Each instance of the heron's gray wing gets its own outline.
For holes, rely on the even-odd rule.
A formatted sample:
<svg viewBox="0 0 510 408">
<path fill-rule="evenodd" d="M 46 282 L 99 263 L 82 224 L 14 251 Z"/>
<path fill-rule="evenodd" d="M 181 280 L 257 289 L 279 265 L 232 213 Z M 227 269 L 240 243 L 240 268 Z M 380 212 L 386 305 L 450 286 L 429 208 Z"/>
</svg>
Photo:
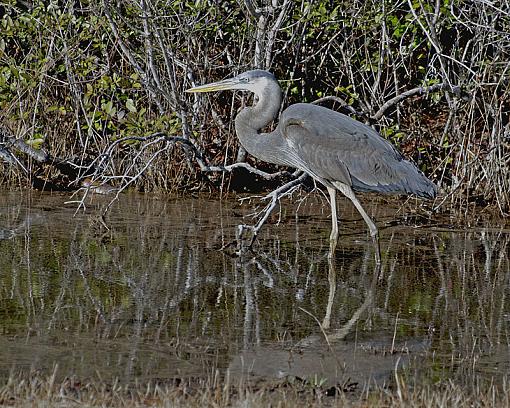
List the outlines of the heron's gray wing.
<svg viewBox="0 0 510 408">
<path fill-rule="evenodd" d="M 435 186 L 411 163 L 403 159 L 402 155 L 373 129 L 347 116 L 323 107 L 307 104 L 294 104 L 282 113 L 279 129 L 288 145 L 296 166 L 307 171 L 316 178 L 331 181 L 339 181 L 362 191 L 371 191 L 413 193 L 423 196 L 435 195 Z"/>
</svg>

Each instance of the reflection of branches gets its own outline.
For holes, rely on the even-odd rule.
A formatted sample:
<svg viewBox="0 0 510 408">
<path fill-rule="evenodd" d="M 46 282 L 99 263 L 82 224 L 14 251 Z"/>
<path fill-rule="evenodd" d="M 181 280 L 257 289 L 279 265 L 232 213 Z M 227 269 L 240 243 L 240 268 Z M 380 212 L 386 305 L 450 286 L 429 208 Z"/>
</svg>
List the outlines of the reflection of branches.
<svg viewBox="0 0 510 408">
<path fill-rule="evenodd" d="M 439 340 L 434 348 L 447 343 L 460 358 L 485 348 L 491 351 L 504 341 L 508 296 L 508 250 L 510 237 L 503 228 L 464 232 L 441 231 L 431 238 L 420 234 L 420 243 L 390 241 L 398 250 L 388 249 L 388 241 L 384 241 L 386 276 L 379 278 L 370 258 L 374 247 L 365 243 L 361 250 L 347 246 L 337 253 L 338 272 L 332 285 L 336 298 L 328 300 L 326 273 L 328 269 L 326 250 L 328 242 L 327 238 L 308 244 L 302 230 L 290 239 L 288 228 L 280 237 L 273 232 L 270 245 L 259 245 L 242 257 L 230 258 L 221 253 L 203 248 L 211 243 L 212 231 L 220 230 L 219 242 L 232 238 L 231 219 L 223 230 L 217 215 L 222 211 L 210 204 L 189 210 L 188 202 L 173 203 L 150 200 L 150 205 L 142 208 L 139 198 L 133 202 L 140 210 L 136 220 L 117 218 L 107 237 L 98 237 L 93 229 L 83 228 L 83 217 L 70 238 L 68 231 L 57 240 L 51 233 L 39 233 L 45 240 L 29 240 L 24 237 L 2 242 L 16 256 L 2 261 L 0 269 L 9 271 L 0 276 L 0 293 L 11 298 L 30 319 L 30 329 L 44 327 L 43 334 L 58 334 L 63 326 L 80 338 L 90 334 L 99 342 L 113 339 L 124 348 L 126 359 L 118 361 L 113 369 L 134 370 L 147 361 L 141 354 L 142 348 L 203 343 L 221 348 L 223 344 L 252 345 L 262 339 L 290 339 L 294 345 L 312 328 L 311 320 L 298 310 L 301 306 L 320 318 L 329 313 L 332 330 L 328 330 L 328 341 L 333 342 L 352 333 L 356 325 L 367 332 L 373 322 L 378 340 L 399 312 L 398 326 L 407 325 L 406 334 L 414 327 L 418 333 L 424 333 L 431 321 L 437 325 L 430 333 Z M 47 251 L 56 259 L 65 259 L 48 272 Z M 127 212 L 131 197 L 126 197 L 120 209 L 120 216 Z M 48 218 L 48 232 L 56 223 L 54 218 Z M 474 370 L 461 361 L 464 370 Z M 232 349 L 229 345 L 227 358 L 231 357 Z M 34 247 L 46 254 L 41 256 Z M 18 259 L 27 259 L 26 265 Z"/>
<path fill-rule="evenodd" d="M 505 331 L 506 308 L 509 283 L 508 267 L 509 263 L 508 248 L 510 237 L 503 229 L 486 229 L 476 232 L 453 232 L 448 236 L 434 237 L 434 253 L 437 265 L 435 269 L 439 275 L 440 283 L 432 310 L 435 335 L 449 344 L 448 352 L 456 356 L 459 366 L 458 371 L 471 377 L 477 365 L 471 362 L 478 360 L 478 353 L 488 356 L 501 344 Z"/>
<path fill-rule="evenodd" d="M 12 239 L 19 235 L 29 233 L 32 226 L 39 224 L 43 222 L 43 217 L 40 213 L 31 214 L 27 215 L 23 218 L 23 221 L 19 222 L 16 226 L 5 228 L 0 228 L 0 240 L 5 239 Z"/>
</svg>

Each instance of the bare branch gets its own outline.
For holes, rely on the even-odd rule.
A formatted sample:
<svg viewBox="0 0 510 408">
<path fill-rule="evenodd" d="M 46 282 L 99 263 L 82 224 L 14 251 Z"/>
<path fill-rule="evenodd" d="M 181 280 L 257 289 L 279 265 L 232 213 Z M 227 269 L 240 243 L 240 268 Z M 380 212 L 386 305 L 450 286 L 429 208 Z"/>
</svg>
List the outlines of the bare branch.
<svg viewBox="0 0 510 408">
<path fill-rule="evenodd" d="M 285 0 L 283 4 L 280 6 L 281 8 L 280 12 L 275 22 L 270 29 L 266 35 L 267 39 L 265 53 L 265 67 L 266 69 L 270 68 L 272 59 L 273 49 L 277 33 L 279 30 L 288 12 L 289 8 L 290 0 Z"/>
<path fill-rule="evenodd" d="M 152 85 L 149 77 L 146 72 L 138 62 L 131 51 L 127 46 L 120 35 L 119 30 L 115 21 L 112 16 L 111 11 L 112 6 L 108 0 L 104 0 L 104 11 L 110 25 L 113 34 L 116 38 L 121 49 L 124 55 L 128 60 L 129 62 L 138 73 L 141 79 L 149 93 L 150 93 L 160 112 L 164 112 L 164 109 L 159 100 L 156 96 L 157 95 L 157 91 Z"/>
<path fill-rule="evenodd" d="M 250 226 L 243 224 L 237 226 L 236 236 L 238 244 L 238 255 L 247 248 L 244 243 L 245 237 L 245 232 L 249 230 L 252 234 L 247 247 L 251 247 L 256 239 L 258 233 L 265 223 L 275 207 L 282 198 L 293 193 L 306 179 L 309 176 L 305 173 L 301 173 L 298 177 L 290 181 L 263 197 L 262 200 L 271 200 L 265 208 L 260 213 L 260 218 L 256 225 Z"/>
<path fill-rule="evenodd" d="M 257 169 L 246 163 L 235 163 L 227 166 L 217 165 L 209 165 L 202 152 L 193 142 L 188 139 L 178 136 L 170 136 L 162 132 L 157 132 L 151 135 L 143 137 L 137 136 L 130 136 L 119 139 L 110 144 L 106 151 L 95 160 L 89 167 L 89 169 L 96 168 L 96 173 L 98 173 L 105 167 L 105 162 L 109 160 L 113 154 L 115 147 L 126 142 L 131 141 L 149 142 L 153 144 L 163 141 L 167 142 L 167 145 L 161 152 L 166 150 L 177 143 L 181 144 L 186 152 L 191 156 L 192 154 L 201 171 L 205 173 L 214 172 L 231 172 L 239 168 L 243 168 L 256 175 L 262 177 L 267 180 L 283 177 L 287 177 L 291 174 L 286 171 L 281 171 L 273 173 L 268 173 Z"/>
<path fill-rule="evenodd" d="M 4 145 L 9 148 L 12 147 L 16 149 L 25 154 L 37 162 L 42 163 L 46 163 L 50 161 L 49 158 L 51 157 L 43 150 L 39 150 L 35 149 L 29 145 L 23 140 L 12 135 L 13 136 L 7 135 L 4 131 L 3 133 Z"/>
<path fill-rule="evenodd" d="M 424 94 L 441 90 L 446 89 L 450 91 L 455 93 L 459 93 L 460 91 L 459 87 L 453 87 L 448 84 L 441 83 L 426 87 L 417 87 L 410 90 L 404 92 L 392 98 L 385 102 L 377 112 L 370 119 L 377 120 L 381 119 L 387 109 L 397 104 L 403 100 L 411 96 Z"/>
<path fill-rule="evenodd" d="M 362 112 L 357 111 L 343 99 L 341 97 L 335 96 L 325 96 L 314 101 L 310 103 L 313 104 L 321 104 L 322 102 L 331 101 L 339 103 L 339 104 L 353 114 L 360 116 L 366 116 L 366 114 Z"/>
<path fill-rule="evenodd" d="M 30 174 L 27 167 L 12 151 L 13 148 L 32 159 L 37 163 L 49 165 L 56 168 L 64 174 L 72 178 L 76 177 L 78 170 L 81 166 L 77 165 L 71 161 L 53 156 L 41 149 L 35 149 L 24 141 L 23 139 L 15 137 L 5 126 L 0 126 L 0 150 L 4 153 L 0 155 L 6 161 L 12 163 L 13 161 L 19 165 L 26 174 Z"/>
<path fill-rule="evenodd" d="M 6 162 L 11 165 L 16 165 L 17 163 L 15 159 L 15 158 L 10 151 L 0 146 L 0 158 L 5 162 Z"/>
<path fill-rule="evenodd" d="M 244 0 L 244 2 L 246 6 L 246 8 L 249 12 L 249 14 L 252 18 L 257 19 L 259 18 L 261 13 L 255 8 L 252 1 L 250 0 Z"/>
</svg>

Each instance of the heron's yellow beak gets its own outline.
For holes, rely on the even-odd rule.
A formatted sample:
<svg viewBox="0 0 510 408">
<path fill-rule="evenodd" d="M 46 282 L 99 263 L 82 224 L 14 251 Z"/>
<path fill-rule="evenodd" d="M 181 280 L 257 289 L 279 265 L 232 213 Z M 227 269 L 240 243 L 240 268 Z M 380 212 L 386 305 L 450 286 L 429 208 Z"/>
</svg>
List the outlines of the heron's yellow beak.
<svg viewBox="0 0 510 408">
<path fill-rule="evenodd" d="M 226 90 L 236 89 L 236 85 L 239 83 L 232 79 L 227 79 L 222 81 L 221 81 L 203 85 L 195 87 L 185 90 L 185 92 L 192 93 L 200 93 L 217 91 Z"/>
</svg>

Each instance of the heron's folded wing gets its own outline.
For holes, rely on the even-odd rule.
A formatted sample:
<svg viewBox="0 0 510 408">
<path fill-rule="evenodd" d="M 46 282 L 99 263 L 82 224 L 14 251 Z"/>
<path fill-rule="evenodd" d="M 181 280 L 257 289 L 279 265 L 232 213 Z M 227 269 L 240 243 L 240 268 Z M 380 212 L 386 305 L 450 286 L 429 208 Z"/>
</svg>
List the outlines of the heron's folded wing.
<svg viewBox="0 0 510 408">
<path fill-rule="evenodd" d="M 405 168 L 404 161 L 399 152 L 389 143 L 377 134 L 375 130 L 343 114 L 318 106 L 306 104 L 296 104 L 288 108 L 283 114 L 280 122 L 281 132 L 293 153 L 300 161 L 308 166 L 311 173 L 325 179 L 340 181 L 347 184 L 365 186 L 368 190 L 401 183 Z"/>
<path fill-rule="evenodd" d="M 426 198 L 434 198 L 438 188 L 412 163 L 404 159 L 396 149 L 373 129 L 349 117 L 326 108 L 307 104 L 296 104 L 288 108 L 282 115 L 279 128 L 288 145 L 292 155 L 298 158 L 296 162 L 303 163 L 311 174 L 327 180 L 350 184 L 355 190 L 394 193 L 414 194 Z"/>
</svg>

